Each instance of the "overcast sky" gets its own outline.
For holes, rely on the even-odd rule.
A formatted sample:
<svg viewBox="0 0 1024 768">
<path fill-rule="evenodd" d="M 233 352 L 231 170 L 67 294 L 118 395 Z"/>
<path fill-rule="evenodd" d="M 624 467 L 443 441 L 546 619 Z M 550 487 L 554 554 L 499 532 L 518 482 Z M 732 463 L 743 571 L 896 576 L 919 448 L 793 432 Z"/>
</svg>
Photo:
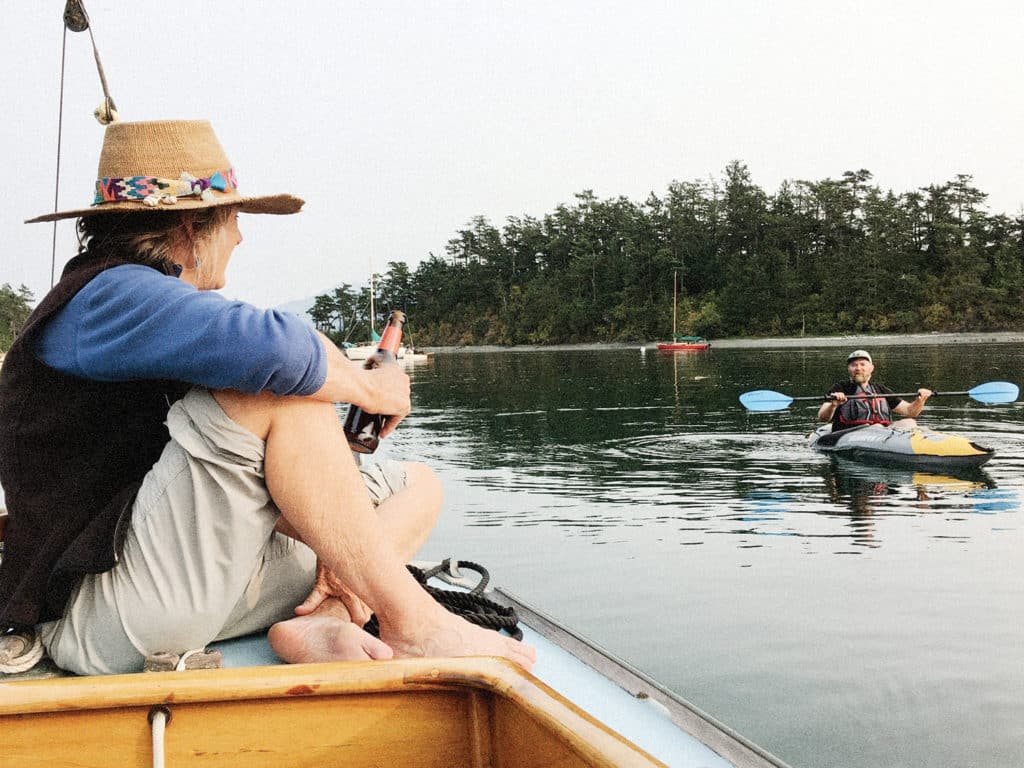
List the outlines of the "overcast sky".
<svg viewBox="0 0 1024 768">
<path fill-rule="evenodd" d="M 371 266 L 382 272 L 388 260 L 418 264 L 477 214 L 501 224 L 507 215 L 542 215 L 587 188 L 601 198 L 623 195 L 639 202 L 677 180 L 719 178 L 729 160 L 745 161 L 758 185 L 773 194 L 784 179 L 818 180 L 866 167 L 882 188 L 902 192 L 971 173 L 993 212 L 1017 214 L 1024 203 L 1023 3 L 1018 0 L 928 1 L 724 0 L 541 2 L 349 2 L 345 0 L 177 0 L 167 3 L 84 0 L 114 99 L 124 120 L 210 118 L 236 170 L 244 193 L 294 192 L 308 201 L 296 217 L 246 216 L 224 294 L 269 307 L 318 294 L 342 282 L 364 284 Z M 39 299 L 50 287 L 52 224 L 22 224 L 24 219 L 53 210 L 64 0 L 8 3 L 3 15 L 4 118 L 0 124 L 5 184 L 0 283 L 26 284 Z M 68 209 L 90 204 L 103 131 L 91 114 L 103 98 L 87 32 L 67 35 L 59 208 Z M 74 252 L 73 223 L 57 225 L 57 271 Z"/>
</svg>

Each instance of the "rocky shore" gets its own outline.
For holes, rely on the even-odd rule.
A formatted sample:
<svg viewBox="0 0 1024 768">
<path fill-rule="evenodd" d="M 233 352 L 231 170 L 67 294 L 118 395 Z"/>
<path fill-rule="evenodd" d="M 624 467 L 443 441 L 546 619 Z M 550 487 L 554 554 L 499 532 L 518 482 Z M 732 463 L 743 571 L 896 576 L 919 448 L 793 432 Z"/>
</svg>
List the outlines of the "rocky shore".
<svg viewBox="0 0 1024 768">
<path fill-rule="evenodd" d="M 854 335 L 819 337 L 791 337 L 711 339 L 712 349 L 751 348 L 852 347 L 870 347 L 902 345 L 943 345 L 993 343 L 1024 343 L 1024 331 L 1008 331 L 1004 332 L 937 333 L 877 335 Z M 636 349 L 641 347 L 654 351 L 656 342 L 650 341 L 637 343 L 600 343 L 555 345 L 477 346 L 448 346 L 424 347 L 422 351 L 434 353 L 524 351 L 559 351 L 613 349 Z"/>
<path fill-rule="evenodd" d="M 945 333 L 835 336 L 831 337 L 799 337 L 756 339 L 725 339 L 713 341 L 713 347 L 722 348 L 774 348 L 797 347 L 840 347 L 851 346 L 858 347 L 906 345 L 912 346 L 938 344 L 945 345 L 991 343 L 1024 343 L 1024 331 L 1009 331 L 1007 332 L 973 333 Z"/>
</svg>

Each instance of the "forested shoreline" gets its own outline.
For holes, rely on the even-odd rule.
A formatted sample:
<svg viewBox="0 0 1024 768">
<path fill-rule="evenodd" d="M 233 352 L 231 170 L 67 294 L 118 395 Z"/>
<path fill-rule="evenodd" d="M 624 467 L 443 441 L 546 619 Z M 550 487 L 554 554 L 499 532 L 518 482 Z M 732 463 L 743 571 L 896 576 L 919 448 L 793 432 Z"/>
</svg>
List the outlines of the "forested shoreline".
<svg viewBox="0 0 1024 768">
<path fill-rule="evenodd" d="M 969 175 L 902 194 L 879 189 L 868 170 L 844 173 L 841 179 L 784 182 L 773 195 L 756 186 L 745 164 L 732 162 L 719 180 L 673 182 L 662 195 L 652 193 L 642 204 L 620 197 L 601 200 L 588 190 L 540 217 L 509 216 L 500 227 L 477 216 L 449 240 L 444 255 L 431 254 L 413 270 L 405 262 L 392 262 L 374 281 L 375 328 L 380 329 L 389 309 L 402 309 L 409 315 L 408 332 L 417 346 L 516 345 L 646 342 L 670 337 L 674 283 L 678 294 L 678 333 L 720 338 L 1008 331 L 1024 329 L 1024 214 L 990 213 Z M 315 325 L 339 342 L 369 339 L 370 289 L 345 284 L 316 298 L 308 313 Z M 4 284 L 0 290 L 0 350 L 6 350 L 30 312 L 31 292 Z"/>
<path fill-rule="evenodd" d="M 672 335 L 673 280 L 678 279 L 678 332 L 715 337 L 986 331 L 1013 330 L 1024 326 L 1024 215 L 990 214 L 970 175 L 901 194 L 878 188 L 867 170 L 844 173 L 841 179 L 784 182 L 774 195 L 757 187 L 744 163 L 732 162 L 719 180 L 673 182 L 661 196 L 653 193 L 641 204 L 622 197 L 600 200 L 587 190 L 543 217 L 509 216 L 500 227 L 476 216 L 448 242 L 445 255 L 432 254 L 413 271 L 403 262 L 391 262 L 375 282 L 376 328 L 390 308 L 404 309 L 410 317 L 408 328 L 418 345 L 545 344 L 657 340 Z M 363 341 L 368 337 L 369 291 L 345 284 L 318 298 L 309 313 L 315 324 L 338 340 Z"/>
</svg>

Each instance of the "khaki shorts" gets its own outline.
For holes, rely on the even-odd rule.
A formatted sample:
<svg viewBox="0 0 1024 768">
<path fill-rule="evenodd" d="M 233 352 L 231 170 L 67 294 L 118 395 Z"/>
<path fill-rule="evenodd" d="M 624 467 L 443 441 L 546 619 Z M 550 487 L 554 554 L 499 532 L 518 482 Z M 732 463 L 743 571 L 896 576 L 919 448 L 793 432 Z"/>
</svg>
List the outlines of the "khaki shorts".
<svg viewBox="0 0 1024 768">
<path fill-rule="evenodd" d="M 263 474 L 264 442 L 228 418 L 207 389 L 193 389 L 169 410 L 167 422 L 171 438 L 157 463 L 146 476 L 136 499 L 120 559 L 111 571 L 85 576 L 72 594 L 61 619 L 37 626 L 49 655 L 60 667 L 83 675 L 140 671 L 146 655 L 161 651 L 177 653 L 205 646 L 211 642 L 262 630 L 276 622 L 294 616 L 294 607 L 306 598 L 314 581 L 316 557 L 308 547 L 273 531 L 281 514 L 269 496 Z M 398 461 L 362 464 L 360 470 L 375 505 L 405 486 L 405 466 Z"/>
</svg>

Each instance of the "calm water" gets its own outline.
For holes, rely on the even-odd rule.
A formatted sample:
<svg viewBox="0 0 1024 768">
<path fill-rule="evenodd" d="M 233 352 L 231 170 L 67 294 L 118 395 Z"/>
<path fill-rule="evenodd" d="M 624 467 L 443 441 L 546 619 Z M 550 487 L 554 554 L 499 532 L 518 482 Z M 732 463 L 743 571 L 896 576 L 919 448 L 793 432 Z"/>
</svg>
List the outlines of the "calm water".
<svg viewBox="0 0 1024 768">
<path fill-rule="evenodd" d="M 976 475 L 946 476 L 830 462 L 804 447 L 817 404 L 799 404 L 775 414 L 747 414 L 736 401 L 742 391 L 765 388 L 796 395 L 820 393 L 844 374 L 844 349 L 717 349 L 708 354 L 670 355 L 633 350 L 449 353 L 412 368 L 415 411 L 389 445 L 390 455 L 427 461 L 439 471 L 447 490 L 446 511 L 422 556 L 453 556 L 485 563 L 497 583 L 588 636 L 794 766 L 1024 766 L 1024 462 L 1023 405 L 983 406 L 961 397 L 931 400 L 922 421 L 935 428 L 959 432 L 998 449 L 996 459 Z M 897 390 L 965 390 L 990 379 L 1024 383 L 1024 348 L 1011 344 L 875 347 L 876 378 Z"/>
</svg>

